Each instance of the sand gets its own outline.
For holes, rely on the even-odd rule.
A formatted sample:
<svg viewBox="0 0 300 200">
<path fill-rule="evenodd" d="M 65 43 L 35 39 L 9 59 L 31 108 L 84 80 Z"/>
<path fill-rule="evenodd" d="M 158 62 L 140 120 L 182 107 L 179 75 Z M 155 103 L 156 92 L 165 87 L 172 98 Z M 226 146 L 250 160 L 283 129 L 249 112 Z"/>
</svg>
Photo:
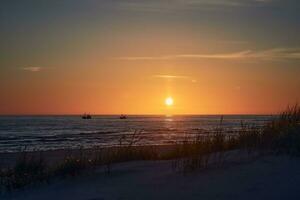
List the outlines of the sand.
<svg viewBox="0 0 300 200">
<path fill-rule="evenodd" d="M 141 161 L 122 163 L 114 165 L 111 173 L 107 174 L 102 166 L 92 171 L 86 171 L 80 176 L 54 180 L 49 183 L 33 186 L 1 197 L 1 199 L 34 199 L 38 200 L 42 199 L 49 200 L 69 199 L 76 200 L 87 199 L 85 200 L 150 199 L 216 199 L 220 200 L 227 199 L 249 199 L 253 200 L 262 199 L 300 199 L 300 158 L 292 158 L 285 156 L 271 156 L 260 158 L 254 161 L 241 164 L 232 164 L 224 166 L 220 168 L 201 170 L 186 174 L 172 171 L 171 165 L 171 161 Z"/>
<path fill-rule="evenodd" d="M 83 150 L 77 149 L 64 149 L 50 150 L 42 151 L 20 152 L 1 152 L 0 155 L 0 168 L 9 168 L 14 167 L 14 166 L 18 160 L 19 160 L 26 154 L 27 158 L 33 158 L 38 159 L 42 157 L 46 164 L 49 165 L 55 165 L 60 162 L 64 160 L 66 156 L 70 156 L 71 155 L 75 157 L 80 157 L 81 153 L 88 157 L 94 158 L 95 154 L 104 154 L 104 155 L 109 151 L 114 150 L 117 148 L 123 148 L 121 147 L 104 147 L 106 148 L 101 148 L 81 149 Z M 149 145 L 145 146 L 137 146 L 133 148 L 147 148 L 145 149 L 153 148 L 153 151 L 158 152 L 159 156 L 163 156 L 167 154 L 175 148 L 175 145 Z"/>
</svg>

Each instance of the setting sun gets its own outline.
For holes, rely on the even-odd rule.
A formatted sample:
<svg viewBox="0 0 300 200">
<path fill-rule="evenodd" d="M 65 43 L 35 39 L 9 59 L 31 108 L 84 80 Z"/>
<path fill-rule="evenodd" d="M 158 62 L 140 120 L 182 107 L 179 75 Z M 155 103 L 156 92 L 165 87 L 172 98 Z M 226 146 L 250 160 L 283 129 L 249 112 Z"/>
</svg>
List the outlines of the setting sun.
<svg viewBox="0 0 300 200">
<path fill-rule="evenodd" d="M 169 97 L 165 99 L 165 104 L 168 106 L 172 106 L 174 101 L 173 102 L 173 98 L 171 97 Z"/>
</svg>

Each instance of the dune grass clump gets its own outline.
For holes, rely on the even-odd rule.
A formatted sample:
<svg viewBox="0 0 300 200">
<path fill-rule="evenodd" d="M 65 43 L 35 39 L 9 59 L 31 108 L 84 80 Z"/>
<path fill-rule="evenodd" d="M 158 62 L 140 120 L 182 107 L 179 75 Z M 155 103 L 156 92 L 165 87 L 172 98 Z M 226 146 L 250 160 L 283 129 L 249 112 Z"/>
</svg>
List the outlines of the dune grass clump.
<svg viewBox="0 0 300 200">
<path fill-rule="evenodd" d="M 1 182 L 2 189 L 10 190 L 25 187 L 23 186 L 29 185 L 33 183 L 42 181 L 47 180 L 48 176 L 46 165 L 43 158 L 41 156 L 38 158 L 28 157 L 25 151 L 24 153 L 23 151 L 22 155 L 17 161 L 14 167 L 10 169 L 2 169 L 0 174 Z"/>
<path fill-rule="evenodd" d="M 229 149 L 229 142 L 227 143 L 225 132 L 224 132 L 222 127 L 223 121 L 223 116 L 221 118 L 219 126 L 215 128 L 211 134 L 205 134 L 200 131 L 193 139 L 189 139 L 185 141 L 181 144 L 177 144 L 173 153 L 172 157 L 175 158 L 172 163 L 172 168 L 175 170 L 180 170 L 186 172 L 193 171 L 200 168 L 208 168 L 209 164 L 213 160 L 216 165 L 221 165 L 224 157 L 224 152 Z"/>
<path fill-rule="evenodd" d="M 98 166 L 106 166 L 106 172 L 108 173 L 111 171 L 113 164 L 122 162 L 138 160 L 152 160 L 158 158 L 157 153 L 153 147 L 147 146 L 135 146 L 136 143 L 141 140 L 142 131 L 134 131 L 134 133 L 126 136 L 121 136 L 119 146 L 112 148 L 107 149 L 103 148 L 98 148 L 96 147 L 88 151 L 84 151 L 81 147 L 79 150 L 79 155 L 69 155 L 64 158 L 63 162 L 56 165 L 52 171 L 55 175 L 64 176 L 73 176 L 77 175 L 86 169 L 91 169 Z"/>
<path fill-rule="evenodd" d="M 70 176 L 74 176 L 78 175 L 81 171 L 87 167 L 87 164 L 85 159 L 81 158 L 77 158 L 72 156 L 69 156 L 65 158 L 64 161 L 56 166 L 53 171 L 54 171 L 55 175 L 61 176 L 64 177 Z"/>
<path fill-rule="evenodd" d="M 268 148 L 277 153 L 286 153 L 292 155 L 300 155 L 300 107 L 297 103 L 295 106 L 289 107 L 283 112 L 279 115 L 278 119 L 276 119 L 269 123 L 265 126 L 261 138 L 262 142 L 261 146 L 264 148 Z"/>
<path fill-rule="evenodd" d="M 225 153 L 232 150 L 237 150 L 246 152 L 248 156 L 253 155 L 276 154 L 300 155 L 300 108 L 298 104 L 288 108 L 273 120 L 260 127 L 247 124 L 242 122 L 240 127 L 236 134 L 232 136 L 226 134 L 222 127 L 223 121 L 223 117 L 221 117 L 220 123 L 213 133 L 205 135 L 201 134 L 197 135 L 194 140 L 190 139 L 183 142 L 183 144 L 178 144 L 173 152 L 172 158 L 175 158 L 172 164 L 173 169 L 180 170 L 184 172 L 192 171 L 200 168 L 206 168 L 210 163 L 214 166 L 221 166 L 225 159 Z"/>
</svg>

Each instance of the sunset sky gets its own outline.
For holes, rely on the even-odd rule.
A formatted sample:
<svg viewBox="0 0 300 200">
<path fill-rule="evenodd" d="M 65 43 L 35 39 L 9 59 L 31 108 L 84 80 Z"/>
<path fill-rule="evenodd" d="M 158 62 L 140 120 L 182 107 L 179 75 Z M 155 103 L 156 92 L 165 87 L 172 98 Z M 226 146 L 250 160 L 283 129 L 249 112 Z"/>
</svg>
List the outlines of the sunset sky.
<svg viewBox="0 0 300 200">
<path fill-rule="evenodd" d="M 28 0 L 24 1 L 2 0 L 0 4 L 0 114 L 81 114 L 87 112 L 93 114 L 272 114 L 288 105 L 300 101 L 300 0 L 294 0 L 97 0 Z M 173 105 L 167 106 L 164 101 L 170 96 L 174 99 Z"/>
</svg>

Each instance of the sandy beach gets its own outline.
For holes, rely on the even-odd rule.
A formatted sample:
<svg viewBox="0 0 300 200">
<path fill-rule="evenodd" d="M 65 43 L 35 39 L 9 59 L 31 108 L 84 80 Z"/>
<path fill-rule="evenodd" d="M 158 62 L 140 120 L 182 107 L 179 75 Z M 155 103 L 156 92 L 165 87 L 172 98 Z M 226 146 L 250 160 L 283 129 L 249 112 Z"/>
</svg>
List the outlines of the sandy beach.
<svg viewBox="0 0 300 200">
<path fill-rule="evenodd" d="M 300 193 L 298 189 L 300 182 L 300 174 L 299 123 L 300 109 L 296 107 L 287 115 L 283 114 L 281 119 L 266 125 L 261 130 L 248 128 L 240 130 L 239 134 L 234 137 L 227 137 L 221 130 L 210 136 L 200 136 L 177 145 L 137 146 L 132 143 L 125 145 L 107 148 L 75 149 L 55 150 L 13 153 L 0 153 L 1 185 L 1 199 L 44 199 L 107 200 L 130 199 L 251 199 L 300 199 Z"/>
<path fill-rule="evenodd" d="M 14 166 L 18 160 L 22 159 L 25 153 L 27 158 L 39 159 L 41 156 L 47 165 L 54 165 L 58 163 L 63 161 L 67 156 L 78 157 L 82 154 L 87 158 L 94 158 L 95 154 L 99 155 L 100 154 L 105 156 L 108 152 L 114 151 L 118 149 L 123 149 L 128 148 L 125 146 L 123 147 L 111 147 L 83 149 L 64 149 L 52 150 L 40 151 L 18 152 L 4 152 L 0 153 L 0 168 L 9 168 Z M 146 149 L 150 149 L 157 153 L 159 157 L 163 157 L 167 155 L 171 151 L 175 150 L 175 145 L 148 145 L 146 146 L 137 146 L 132 148 L 141 150 Z"/>
<path fill-rule="evenodd" d="M 145 161 L 131 162 L 116 164 L 110 174 L 105 173 L 104 167 L 100 167 L 92 171 L 87 171 L 83 174 L 79 176 L 61 180 L 62 179 L 53 180 L 49 183 L 31 187 L 20 190 L 2 197 L 1 199 L 41 199 L 50 200 L 54 199 L 95 200 L 136 199 L 238 199 L 300 199 L 299 187 L 300 181 L 300 159 L 283 156 L 268 156 L 254 161 L 243 163 L 226 165 L 221 168 L 207 169 L 185 174 L 178 172 L 174 172 L 171 167 L 171 161 Z"/>
</svg>

